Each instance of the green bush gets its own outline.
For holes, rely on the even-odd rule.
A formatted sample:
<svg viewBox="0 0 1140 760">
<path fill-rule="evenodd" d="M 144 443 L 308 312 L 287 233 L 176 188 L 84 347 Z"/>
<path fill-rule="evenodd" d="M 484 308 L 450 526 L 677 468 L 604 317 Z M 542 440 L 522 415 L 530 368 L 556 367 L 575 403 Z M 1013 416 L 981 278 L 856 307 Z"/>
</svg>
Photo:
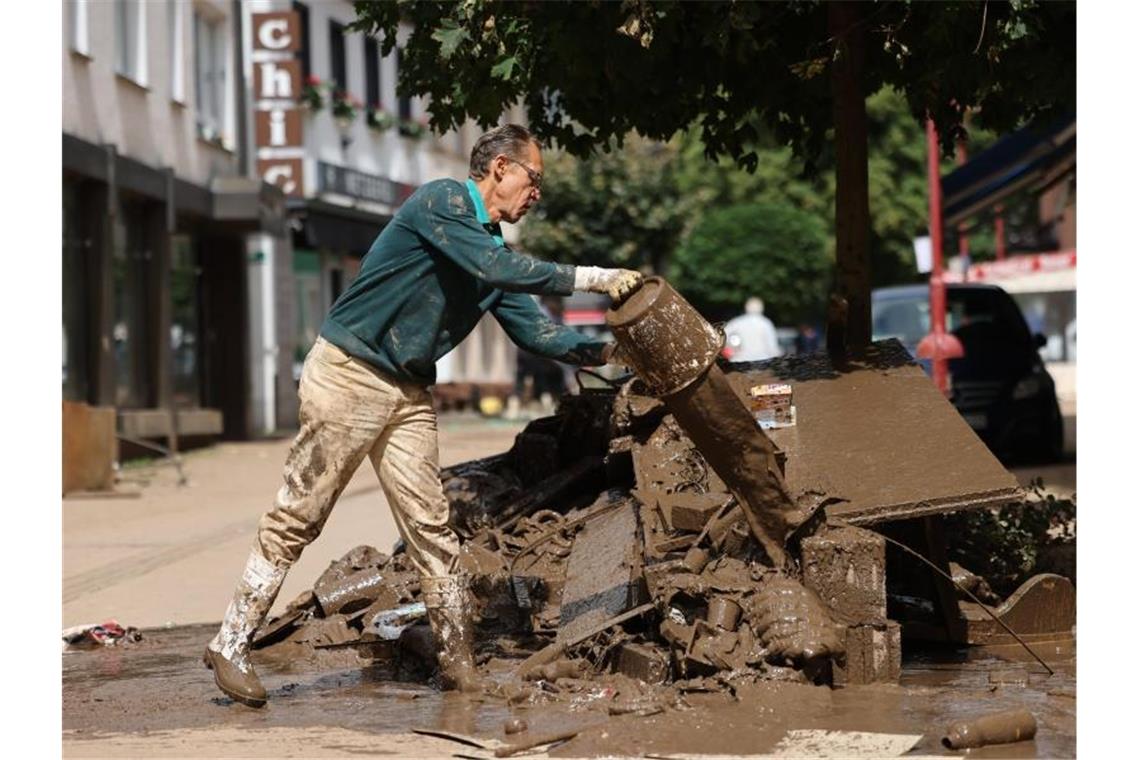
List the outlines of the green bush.
<svg viewBox="0 0 1140 760">
<path fill-rule="evenodd" d="M 1000 595 L 1007 596 L 1032 575 L 1043 572 L 1054 572 L 1068 577 L 1075 582 L 1076 494 L 1069 499 L 1059 499 L 1043 492 L 1039 480 L 1032 485 L 1032 494 L 1025 502 L 994 510 L 978 510 L 951 515 L 945 520 L 950 559 L 986 579 L 991 587 Z"/>
<path fill-rule="evenodd" d="M 741 312 L 745 301 L 751 296 L 760 296 L 766 304 L 765 314 L 777 324 L 791 324 L 804 319 L 818 320 L 823 314 L 832 265 L 828 250 L 828 230 L 821 218 L 784 201 L 760 201 L 753 203 L 742 203 L 709 211 L 699 218 L 691 233 L 674 254 L 669 274 L 670 283 L 709 318 L 719 320 L 730 318 Z"/>
</svg>

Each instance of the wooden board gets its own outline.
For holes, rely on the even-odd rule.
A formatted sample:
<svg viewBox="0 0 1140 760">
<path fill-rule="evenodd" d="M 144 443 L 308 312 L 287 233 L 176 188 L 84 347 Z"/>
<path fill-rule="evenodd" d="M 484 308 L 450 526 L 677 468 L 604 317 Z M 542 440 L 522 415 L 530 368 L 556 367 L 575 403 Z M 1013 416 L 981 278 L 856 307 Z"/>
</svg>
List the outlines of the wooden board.
<svg viewBox="0 0 1140 760">
<path fill-rule="evenodd" d="M 783 357 L 763 362 L 730 365 L 727 374 L 735 390 L 745 399 L 750 386 L 767 383 L 791 383 L 796 414 L 796 426 L 766 432 L 787 455 L 785 478 L 793 491 L 814 487 L 849 501 L 828 508 L 828 514 L 857 525 L 1001 505 L 1021 499 L 1023 494 L 1014 476 L 1005 469 L 897 340 L 874 342 L 865 355 L 839 372 L 824 353 Z"/>
</svg>

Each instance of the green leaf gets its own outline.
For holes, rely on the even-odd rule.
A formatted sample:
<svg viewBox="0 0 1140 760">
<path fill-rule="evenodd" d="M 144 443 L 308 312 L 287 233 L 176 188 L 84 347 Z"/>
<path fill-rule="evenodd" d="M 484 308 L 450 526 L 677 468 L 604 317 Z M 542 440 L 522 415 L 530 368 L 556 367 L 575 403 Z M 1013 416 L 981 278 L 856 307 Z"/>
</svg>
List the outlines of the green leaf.
<svg viewBox="0 0 1140 760">
<path fill-rule="evenodd" d="M 516 56 L 511 55 L 502 59 L 491 68 L 491 76 L 505 81 L 510 80 L 514 67 L 518 62 Z"/>
<path fill-rule="evenodd" d="M 445 18 L 437 29 L 432 33 L 431 38 L 440 43 L 440 54 L 443 59 L 450 59 L 460 44 L 469 38 L 469 34 L 465 28 L 459 26 L 454 19 Z"/>
</svg>

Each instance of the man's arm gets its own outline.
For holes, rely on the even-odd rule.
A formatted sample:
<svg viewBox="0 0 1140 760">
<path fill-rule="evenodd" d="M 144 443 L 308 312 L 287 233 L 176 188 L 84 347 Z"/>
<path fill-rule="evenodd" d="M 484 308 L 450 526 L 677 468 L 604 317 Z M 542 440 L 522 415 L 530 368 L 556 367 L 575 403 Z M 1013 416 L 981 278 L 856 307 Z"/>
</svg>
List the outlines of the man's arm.
<svg viewBox="0 0 1140 760">
<path fill-rule="evenodd" d="M 507 292 L 491 310 L 510 338 L 518 345 L 534 354 L 576 365 L 595 366 L 606 364 L 602 351 L 609 344 L 594 340 L 576 330 L 557 324 L 544 313 L 529 295 Z"/>
<path fill-rule="evenodd" d="M 466 188 L 456 183 L 441 183 L 439 187 L 421 201 L 423 208 L 417 219 L 417 231 L 424 240 L 465 271 L 503 291 L 549 295 L 569 295 L 574 291 L 575 267 L 543 261 L 497 244 L 470 211 Z"/>
</svg>

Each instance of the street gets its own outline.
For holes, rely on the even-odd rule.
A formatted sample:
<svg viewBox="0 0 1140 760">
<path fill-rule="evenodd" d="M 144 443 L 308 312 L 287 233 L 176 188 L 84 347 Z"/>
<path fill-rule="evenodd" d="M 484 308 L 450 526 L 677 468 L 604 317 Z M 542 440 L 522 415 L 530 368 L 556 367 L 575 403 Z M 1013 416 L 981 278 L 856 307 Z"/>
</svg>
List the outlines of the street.
<svg viewBox="0 0 1140 760">
<path fill-rule="evenodd" d="M 167 465 L 125 469 L 117 497 L 63 499 L 64 627 L 115 619 L 125 626 L 154 627 L 219 621 L 229 601 L 262 514 L 269 508 L 278 487 L 290 439 L 221 444 L 186 454 L 184 466 L 190 484 L 178 487 L 175 469 Z M 320 538 L 308 547 L 285 581 L 275 609 L 279 609 L 300 592 L 308 588 L 329 563 L 361 543 L 387 551 L 398 538 L 384 495 L 370 466 L 363 464 L 341 497 Z M 523 423 L 489 422 L 478 419 L 445 416 L 440 419 L 440 451 L 442 467 L 508 450 Z"/>
</svg>

